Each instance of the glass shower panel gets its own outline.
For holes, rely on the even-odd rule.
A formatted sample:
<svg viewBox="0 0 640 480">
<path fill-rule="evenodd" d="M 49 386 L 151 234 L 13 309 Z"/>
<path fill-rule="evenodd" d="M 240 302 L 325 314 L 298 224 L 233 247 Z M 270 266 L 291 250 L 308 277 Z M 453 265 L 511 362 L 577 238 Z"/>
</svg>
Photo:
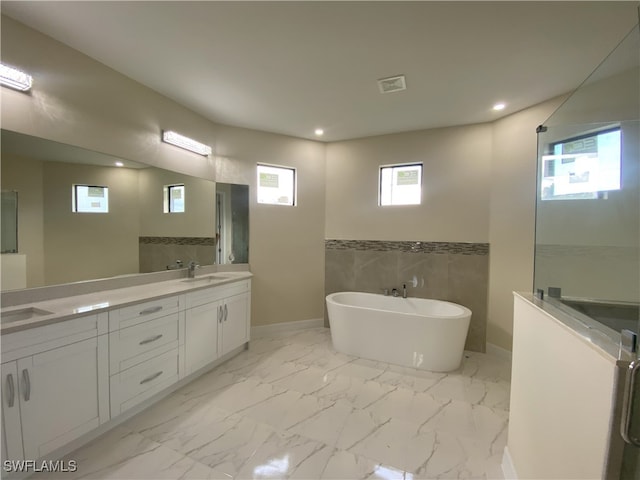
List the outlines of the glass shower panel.
<svg viewBox="0 0 640 480">
<path fill-rule="evenodd" d="M 638 335 L 640 328 L 640 31 L 637 25 L 587 79 L 538 129 L 538 162 L 534 294 L 620 344 L 619 375 L 610 441 L 607 456 L 607 478 L 640 479 L 640 373 L 631 381 L 630 371 L 639 372 Z"/>
<path fill-rule="evenodd" d="M 581 315 L 586 315 L 617 334 L 625 329 L 638 333 L 640 293 L 640 88 L 639 62 L 640 36 L 637 26 L 587 79 L 538 130 L 538 174 L 534 292 L 544 292 L 545 299 L 551 297 Z"/>
</svg>

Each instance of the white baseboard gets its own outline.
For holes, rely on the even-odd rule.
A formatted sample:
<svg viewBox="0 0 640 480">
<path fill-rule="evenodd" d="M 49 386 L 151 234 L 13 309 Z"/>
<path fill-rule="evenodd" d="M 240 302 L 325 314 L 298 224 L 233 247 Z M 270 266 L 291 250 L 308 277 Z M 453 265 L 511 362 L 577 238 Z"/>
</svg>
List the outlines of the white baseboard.
<svg viewBox="0 0 640 480">
<path fill-rule="evenodd" d="M 503 454 L 502 464 L 501 465 L 505 480 L 518 480 L 518 476 L 507 446 L 505 446 Z"/>
<path fill-rule="evenodd" d="M 251 338 L 259 338 L 266 335 L 293 330 L 305 329 L 309 328 L 324 327 L 324 318 L 319 318 L 313 319 L 289 322 L 285 322 L 260 326 L 251 326 Z"/>
<path fill-rule="evenodd" d="M 512 352 L 496 345 L 491 343 L 486 343 L 486 353 L 512 362 Z"/>
</svg>

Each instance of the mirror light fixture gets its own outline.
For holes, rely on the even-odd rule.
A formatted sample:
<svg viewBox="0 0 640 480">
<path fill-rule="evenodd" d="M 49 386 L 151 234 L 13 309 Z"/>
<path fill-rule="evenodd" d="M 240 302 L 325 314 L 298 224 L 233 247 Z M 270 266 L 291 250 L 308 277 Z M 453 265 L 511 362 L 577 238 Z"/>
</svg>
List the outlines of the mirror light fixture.
<svg viewBox="0 0 640 480">
<path fill-rule="evenodd" d="M 31 89 L 32 85 L 32 76 L 10 66 L 0 63 L 0 84 L 17 90 L 25 92 Z"/>
<path fill-rule="evenodd" d="M 192 139 L 169 130 L 164 130 L 163 133 L 162 140 L 165 142 L 207 157 L 213 152 L 210 146 L 203 144 Z"/>
</svg>

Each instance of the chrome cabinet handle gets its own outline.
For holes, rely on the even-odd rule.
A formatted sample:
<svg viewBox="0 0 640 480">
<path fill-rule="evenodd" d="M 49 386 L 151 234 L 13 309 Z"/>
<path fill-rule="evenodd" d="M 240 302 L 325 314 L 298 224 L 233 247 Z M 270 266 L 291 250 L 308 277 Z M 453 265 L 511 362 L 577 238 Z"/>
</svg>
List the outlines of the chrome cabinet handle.
<svg viewBox="0 0 640 480">
<path fill-rule="evenodd" d="M 160 311 L 163 309 L 163 306 L 154 306 L 145 309 L 139 312 L 139 315 L 146 315 Z"/>
<path fill-rule="evenodd" d="M 640 371 L 640 360 L 631 361 L 626 373 L 626 379 L 623 400 L 621 423 L 621 435 L 626 442 L 637 447 L 640 447 L 640 439 L 636 438 L 631 435 L 631 424 L 633 411 L 634 397 L 634 392 L 636 381 L 636 376 L 639 369 Z"/>
<path fill-rule="evenodd" d="M 155 379 L 164 373 L 162 372 L 164 371 L 159 371 L 140 381 L 140 385 L 147 383 Z"/>
<path fill-rule="evenodd" d="M 228 307 L 226 303 L 224 306 L 224 320 L 226 323 L 228 316 Z"/>
<path fill-rule="evenodd" d="M 156 341 L 163 337 L 163 334 L 158 334 L 154 336 L 153 336 L 139 342 L 139 345 L 143 345 L 151 343 Z"/>
<path fill-rule="evenodd" d="M 7 404 L 9 408 L 13 407 L 13 406 L 15 402 L 15 392 L 13 376 L 12 374 L 8 374 L 6 384 L 7 382 L 7 389 L 8 395 Z"/>
<path fill-rule="evenodd" d="M 218 308 L 218 323 L 222 323 L 223 313 L 223 308 L 224 307 L 220 306 Z"/>
<path fill-rule="evenodd" d="M 23 381 L 23 382 L 25 386 L 24 394 L 24 398 L 25 402 L 30 400 L 31 387 L 30 382 L 29 373 L 27 369 L 23 369 L 22 373 Z"/>
</svg>

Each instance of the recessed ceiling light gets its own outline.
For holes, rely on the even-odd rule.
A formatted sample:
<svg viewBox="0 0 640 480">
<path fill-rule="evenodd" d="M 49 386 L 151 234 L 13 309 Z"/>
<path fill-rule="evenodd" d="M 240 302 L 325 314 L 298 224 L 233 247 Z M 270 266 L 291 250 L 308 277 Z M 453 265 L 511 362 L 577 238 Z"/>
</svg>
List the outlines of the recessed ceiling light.
<svg viewBox="0 0 640 480">
<path fill-rule="evenodd" d="M 123 162 L 117 161 L 116 163 L 115 161 L 115 166 L 119 167 L 123 167 L 124 166 Z"/>
<path fill-rule="evenodd" d="M 316 128 L 314 133 L 315 133 L 316 136 L 322 136 L 324 134 L 324 130 L 320 128 Z"/>
<path fill-rule="evenodd" d="M 498 111 L 503 110 L 506 106 L 506 104 L 504 103 L 497 103 L 493 106 L 493 110 Z"/>
</svg>

